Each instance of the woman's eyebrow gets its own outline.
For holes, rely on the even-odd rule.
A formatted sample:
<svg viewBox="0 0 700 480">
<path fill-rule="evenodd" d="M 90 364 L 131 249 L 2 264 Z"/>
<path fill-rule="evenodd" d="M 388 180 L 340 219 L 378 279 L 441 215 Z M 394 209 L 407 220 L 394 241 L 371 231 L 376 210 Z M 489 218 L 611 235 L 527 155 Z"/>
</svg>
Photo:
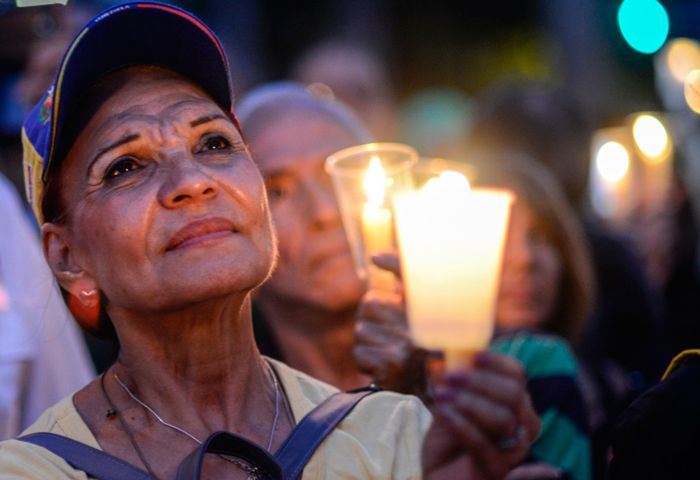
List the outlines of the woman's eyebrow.
<svg viewBox="0 0 700 480">
<path fill-rule="evenodd" d="M 93 158 L 88 166 L 87 170 L 88 174 L 91 170 L 95 162 L 103 155 L 109 151 L 127 143 L 131 142 L 140 138 L 140 134 L 128 134 L 114 142 L 99 150 Z"/>
<path fill-rule="evenodd" d="M 228 118 L 221 114 L 213 114 L 211 115 L 206 115 L 194 120 L 190 122 L 190 126 L 194 128 L 200 125 L 219 119 L 228 120 Z"/>
</svg>

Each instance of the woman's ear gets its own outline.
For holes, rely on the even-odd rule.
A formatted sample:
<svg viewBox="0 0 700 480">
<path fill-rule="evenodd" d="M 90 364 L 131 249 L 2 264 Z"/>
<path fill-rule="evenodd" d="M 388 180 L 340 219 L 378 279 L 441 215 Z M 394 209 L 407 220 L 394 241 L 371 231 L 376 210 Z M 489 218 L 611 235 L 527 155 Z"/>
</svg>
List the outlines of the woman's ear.
<svg viewBox="0 0 700 480">
<path fill-rule="evenodd" d="M 79 323 L 87 329 L 94 329 L 98 323 L 100 300 L 98 285 L 94 279 L 76 260 L 67 238 L 68 232 L 65 226 L 46 222 L 41 229 L 42 243 L 46 260 L 60 286 L 70 294 L 66 300 L 69 309 Z"/>
<path fill-rule="evenodd" d="M 89 289 L 95 288 L 94 281 L 86 271 L 76 261 L 68 237 L 69 233 L 66 226 L 52 223 L 44 223 L 41 228 L 42 243 L 46 260 L 54 275 L 57 279 L 61 287 L 75 296 L 79 295 L 76 288 L 78 285 L 83 289 Z"/>
</svg>

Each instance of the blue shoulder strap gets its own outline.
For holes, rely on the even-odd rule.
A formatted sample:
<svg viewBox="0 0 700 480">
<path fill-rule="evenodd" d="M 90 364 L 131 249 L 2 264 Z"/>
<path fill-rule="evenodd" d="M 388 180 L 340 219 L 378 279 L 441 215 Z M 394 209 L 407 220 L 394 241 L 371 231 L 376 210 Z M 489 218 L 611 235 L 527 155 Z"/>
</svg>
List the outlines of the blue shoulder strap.
<svg viewBox="0 0 700 480">
<path fill-rule="evenodd" d="M 275 457 L 281 466 L 284 480 L 296 480 L 300 475 L 304 467 L 318 447 L 331 432 L 354 408 L 362 399 L 380 390 L 375 384 L 370 386 L 346 392 L 339 392 L 333 395 L 317 406 L 303 418 L 276 452 Z"/>
<path fill-rule="evenodd" d="M 103 480 L 155 480 L 151 475 L 116 457 L 82 443 L 60 435 L 43 432 L 19 437 L 18 440 L 34 444 L 42 447 L 61 457 L 73 467 L 86 473 L 90 476 Z"/>
<path fill-rule="evenodd" d="M 262 472 L 273 478 L 277 477 L 279 470 L 284 480 L 295 480 L 300 477 L 304 467 L 318 447 L 332 431 L 353 409 L 363 398 L 380 390 L 379 386 L 371 386 L 347 392 L 336 393 L 317 406 L 301 420 L 272 458 L 263 450 L 256 445 L 232 434 L 221 432 L 214 433 L 197 449 L 181 463 L 178 475 L 178 479 L 198 479 L 203 457 L 206 453 L 216 453 L 240 457 L 242 453 L 246 460 L 263 467 Z M 40 446 L 63 458 L 71 466 L 101 480 L 155 480 L 149 474 L 126 462 L 102 451 L 63 436 L 50 433 L 34 433 L 17 439 Z M 268 459 L 279 464 L 280 470 L 268 462 Z M 241 442 L 247 443 L 242 449 Z"/>
</svg>

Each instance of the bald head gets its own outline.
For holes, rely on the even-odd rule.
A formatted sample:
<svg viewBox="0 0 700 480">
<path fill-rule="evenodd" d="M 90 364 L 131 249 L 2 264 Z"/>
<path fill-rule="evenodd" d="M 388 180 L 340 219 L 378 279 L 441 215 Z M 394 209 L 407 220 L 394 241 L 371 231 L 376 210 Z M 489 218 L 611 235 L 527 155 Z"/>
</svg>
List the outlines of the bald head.
<svg viewBox="0 0 700 480">
<path fill-rule="evenodd" d="M 264 178 L 274 225 L 277 232 L 279 259 L 275 273 L 259 292 L 258 301 L 264 310 L 286 303 L 335 313 L 353 310 L 364 292 L 364 285 L 356 275 L 330 178 L 324 167 L 325 160 L 331 154 L 346 147 L 371 141 L 369 134 L 352 113 L 339 103 L 314 95 L 300 85 L 289 83 L 278 83 L 259 88 L 242 100 L 237 110 L 240 121 L 249 143 L 253 157 Z"/>
<path fill-rule="evenodd" d="M 269 125 L 271 121 L 284 117 L 312 117 L 326 121 L 340 127 L 353 137 L 358 144 L 372 141 L 371 135 L 354 114 L 344 105 L 332 99 L 325 98 L 312 92 L 299 84 L 291 82 L 279 82 L 265 85 L 254 90 L 242 98 L 236 109 L 239 120 L 249 138 L 256 136 L 259 131 Z"/>
</svg>

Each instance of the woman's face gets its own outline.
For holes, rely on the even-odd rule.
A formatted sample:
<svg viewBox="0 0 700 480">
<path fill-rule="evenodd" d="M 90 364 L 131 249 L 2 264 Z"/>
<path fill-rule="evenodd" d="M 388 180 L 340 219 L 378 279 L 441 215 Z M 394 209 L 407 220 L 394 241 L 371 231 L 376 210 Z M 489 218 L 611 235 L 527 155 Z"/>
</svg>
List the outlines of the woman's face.
<svg viewBox="0 0 700 480">
<path fill-rule="evenodd" d="M 330 176 L 323 167 L 327 156 L 358 141 L 339 123 L 311 108 L 297 111 L 283 110 L 274 118 L 247 131 L 255 158 L 265 179 L 273 220 L 278 239 L 279 259 L 274 275 L 265 285 L 261 295 L 271 294 L 293 302 L 330 311 L 337 311 L 355 307 L 366 288 L 357 276 L 343 227 Z"/>
<path fill-rule="evenodd" d="M 538 219 L 531 208 L 521 201 L 516 201 L 512 210 L 504 257 L 502 273 L 496 312 L 496 322 L 498 327 L 506 329 L 537 327 L 552 314 L 559 296 L 562 273 L 562 258 L 550 238 L 550 234 Z"/>
<path fill-rule="evenodd" d="M 70 252 L 65 268 L 85 273 L 108 298 L 110 307 L 138 311 L 170 310 L 238 291 L 245 292 L 260 284 L 271 271 L 274 250 L 263 182 L 234 125 L 218 105 L 197 87 L 178 76 L 162 71 L 139 71 L 129 75 L 128 81 L 104 103 L 78 137 L 62 167 L 62 195 L 68 215 L 67 225 L 58 229 Z M 50 236 L 44 228 L 45 242 L 50 245 Z"/>
</svg>

